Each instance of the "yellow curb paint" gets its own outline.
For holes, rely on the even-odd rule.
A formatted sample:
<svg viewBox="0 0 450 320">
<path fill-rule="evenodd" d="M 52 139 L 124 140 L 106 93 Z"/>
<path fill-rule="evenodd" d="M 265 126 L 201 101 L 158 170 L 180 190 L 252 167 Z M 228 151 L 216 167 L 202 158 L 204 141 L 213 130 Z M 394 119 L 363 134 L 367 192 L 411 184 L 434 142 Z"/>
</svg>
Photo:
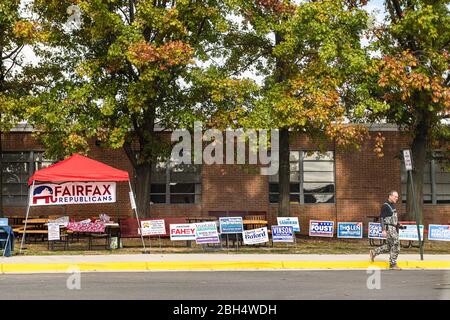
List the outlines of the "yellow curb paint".
<svg viewBox="0 0 450 320">
<path fill-rule="evenodd" d="M 148 262 L 148 271 L 165 270 L 229 270 L 258 269 L 282 269 L 282 261 L 190 261 L 186 262 Z"/>
<path fill-rule="evenodd" d="M 179 261 L 177 262 L 102 262 L 92 263 L 30 264 L 0 264 L 0 270 L 2 274 L 11 273 L 56 272 L 54 273 L 69 272 L 71 268 L 76 268 L 82 271 L 169 271 L 186 270 L 190 271 L 199 270 L 238 270 L 259 269 L 263 270 L 276 269 L 367 269 L 371 267 L 376 267 L 382 269 L 388 269 L 388 262 L 348 261 L 185 261 L 187 262 Z M 402 261 L 398 263 L 400 268 L 409 269 L 450 269 L 450 261 Z"/>
<path fill-rule="evenodd" d="M 125 271 L 123 270 L 132 271 L 148 271 L 147 266 L 145 262 L 110 262 L 104 263 L 100 262 L 98 263 L 83 263 L 43 264 L 3 264 L 1 270 L 2 268 L 2 273 L 17 273 L 40 272 L 70 272 L 71 269 L 76 268 L 80 271 Z"/>
<path fill-rule="evenodd" d="M 372 266 L 381 267 L 385 266 L 381 263 L 369 263 L 365 261 L 285 261 L 282 266 L 287 269 L 366 269 Z"/>
</svg>

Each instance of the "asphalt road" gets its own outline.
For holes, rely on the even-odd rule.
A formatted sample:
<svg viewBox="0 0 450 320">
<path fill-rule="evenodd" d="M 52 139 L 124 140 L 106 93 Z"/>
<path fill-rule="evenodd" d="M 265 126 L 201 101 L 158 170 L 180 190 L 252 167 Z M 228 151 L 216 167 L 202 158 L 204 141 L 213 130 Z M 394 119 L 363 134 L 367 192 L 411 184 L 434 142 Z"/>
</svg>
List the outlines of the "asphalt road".
<svg viewBox="0 0 450 320">
<path fill-rule="evenodd" d="M 385 271 L 374 272 L 350 270 L 329 270 L 325 271 L 249 271 L 215 272 L 158 272 L 136 273 L 99 273 L 0 275 L 0 299 L 86 299 L 90 300 L 103 299 L 127 299 L 194 300 L 261 300 L 265 299 L 276 300 L 300 300 L 340 299 L 347 300 L 372 299 L 412 299 L 427 300 L 450 299 L 450 271 L 421 270 Z"/>
</svg>

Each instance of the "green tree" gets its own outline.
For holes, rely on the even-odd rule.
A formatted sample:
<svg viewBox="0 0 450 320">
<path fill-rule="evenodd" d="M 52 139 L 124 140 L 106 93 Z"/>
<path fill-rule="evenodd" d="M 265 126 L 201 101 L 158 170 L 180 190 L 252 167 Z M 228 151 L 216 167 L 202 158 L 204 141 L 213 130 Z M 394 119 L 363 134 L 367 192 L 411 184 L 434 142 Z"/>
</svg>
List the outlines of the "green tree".
<svg viewBox="0 0 450 320">
<path fill-rule="evenodd" d="M 20 0 L 1 0 L 0 3 L 0 158 L 2 158 L 2 133 L 8 131 L 21 120 L 23 120 L 23 113 L 26 103 L 25 103 L 28 92 L 28 83 L 21 81 L 20 76 L 21 67 L 23 67 L 23 55 L 21 54 L 25 45 L 36 40 L 40 35 L 35 25 L 23 18 L 20 8 Z M 3 190 L 3 167 L 0 160 L 0 190 Z M 0 196 L 0 216 L 3 216 L 3 205 L 2 196 Z"/>
<path fill-rule="evenodd" d="M 238 72 L 251 70 L 264 79 L 251 110 L 242 110 L 236 114 L 240 116 L 239 122 L 243 127 L 280 128 L 279 210 L 278 215 L 288 217 L 290 198 L 289 138 L 296 134 L 304 134 L 316 141 L 323 151 L 327 142 L 335 141 L 338 146 L 358 146 L 362 138 L 368 133 L 364 127 L 345 124 L 345 118 L 349 110 L 361 101 L 359 80 L 363 80 L 363 71 L 368 65 L 368 55 L 361 45 L 361 39 L 368 22 L 368 14 L 360 8 L 366 1 L 306 1 L 302 2 L 282 0 L 235 1 L 237 16 L 242 18 L 240 27 L 229 33 L 226 40 L 227 54 L 227 67 Z"/>
<path fill-rule="evenodd" d="M 87 1 L 34 0 L 33 10 L 40 24 L 49 34 L 45 45 L 34 48 L 42 60 L 39 74 L 45 74 L 45 81 L 35 88 L 35 98 L 30 119 L 39 130 L 38 135 L 48 148 L 48 154 L 67 155 L 75 151 L 88 151 L 88 138 L 95 138 L 105 146 L 124 149 L 135 171 L 137 203 L 141 216 L 149 216 L 151 167 L 162 156 L 167 156 L 170 145 L 161 138 L 158 128 L 170 129 L 190 126 L 194 119 L 207 119 L 209 113 L 213 113 L 214 105 L 226 105 L 231 102 L 219 93 L 226 88 L 235 88 L 239 80 L 226 79 L 223 72 L 209 62 L 217 53 L 216 46 L 220 46 L 222 38 L 228 27 L 227 17 L 228 7 L 225 1 L 205 0 L 194 1 L 186 0 L 171 1 L 163 0 L 93 0 Z M 76 4 L 80 10 L 81 24 L 67 25 L 67 9 Z"/>
<path fill-rule="evenodd" d="M 448 0 L 386 0 L 385 4 L 387 13 L 385 21 L 373 29 L 375 57 L 372 66 L 369 70 L 368 93 L 379 101 L 378 108 L 368 108 L 360 111 L 360 116 L 373 122 L 385 121 L 398 125 L 399 129 L 407 133 L 411 138 L 410 148 L 412 152 L 414 167 L 412 172 L 419 217 L 423 223 L 423 180 L 426 161 L 432 156 L 432 151 L 438 149 L 442 150 L 440 160 L 450 162 L 450 126 L 445 121 L 450 115 L 449 65 L 450 23 Z M 411 185 L 408 176 L 407 211 L 410 219 L 414 219 L 413 201 Z"/>
</svg>

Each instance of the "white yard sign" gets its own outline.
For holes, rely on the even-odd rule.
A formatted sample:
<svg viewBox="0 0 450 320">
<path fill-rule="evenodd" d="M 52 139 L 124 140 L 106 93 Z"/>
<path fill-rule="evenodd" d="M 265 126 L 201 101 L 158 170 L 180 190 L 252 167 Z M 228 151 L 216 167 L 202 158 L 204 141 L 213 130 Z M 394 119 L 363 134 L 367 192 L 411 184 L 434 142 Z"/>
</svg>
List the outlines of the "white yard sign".
<svg viewBox="0 0 450 320">
<path fill-rule="evenodd" d="M 196 228 L 195 224 L 170 224 L 170 239 L 171 241 L 184 240 L 195 240 Z"/>
<path fill-rule="evenodd" d="M 147 220 L 141 221 L 141 226 L 142 234 L 143 236 L 158 235 L 164 235 L 166 234 L 165 223 L 163 219 L 159 219 L 157 220 Z"/>
<path fill-rule="evenodd" d="M 220 242 L 216 222 L 213 221 L 211 222 L 196 223 L 196 243 L 199 244 L 205 244 L 212 243 L 210 244 L 218 243 Z"/>
<path fill-rule="evenodd" d="M 263 228 L 248 230 L 243 231 L 243 236 L 244 244 L 254 244 L 265 243 L 269 241 L 267 227 L 263 227 Z"/>
<path fill-rule="evenodd" d="M 300 232 L 300 227 L 298 219 L 298 217 L 277 217 L 277 222 L 279 226 L 292 226 L 294 232 Z"/>
<path fill-rule="evenodd" d="M 59 223 L 48 223 L 48 240 L 51 241 L 56 240 L 60 240 L 60 227 Z"/>
</svg>

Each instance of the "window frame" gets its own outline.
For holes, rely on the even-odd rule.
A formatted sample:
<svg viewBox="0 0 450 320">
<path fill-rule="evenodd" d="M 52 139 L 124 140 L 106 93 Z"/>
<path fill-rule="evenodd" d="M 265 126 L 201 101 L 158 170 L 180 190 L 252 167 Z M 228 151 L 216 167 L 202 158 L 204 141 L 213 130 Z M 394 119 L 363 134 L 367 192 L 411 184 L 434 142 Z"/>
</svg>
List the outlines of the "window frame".
<svg viewBox="0 0 450 320">
<path fill-rule="evenodd" d="M 56 163 L 56 160 L 46 159 L 43 157 L 45 150 L 12 150 L 2 151 L 0 158 L 1 165 L 2 169 L 2 179 L 4 179 L 5 171 L 5 164 L 24 163 L 28 164 L 28 169 L 26 181 L 22 182 L 8 182 L 2 181 L 2 188 L 1 193 L 3 206 L 12 208 L 17 207 L 22 207 L 27 206 L 28 198 L 28 180 L 36 171 L 40 170 L 39 165 L 43 163 L 50 163 L 50 165 Z M 24 187 L 25 193 L 15 193 L 3 192 L 9 185 L 18 185 Z M 26 158 L 22 160 L 18 159 L 10 160 L 5 159 L 5 155 L 12 154 L 19 154 L 21 153 L 29 154 Z M 18 201 L 13 201 L 12 203 L 7 199 L 11 197 L 18 197 L 21 199 Z"/>
<path fill-rule="evenodd" d="M 438 153 L 434 151 L 433 158 L 426 162 L 426 166 L 424 172 L 424 186 L 429 185 L 430 193 L 424 193 L 423 196 L 422 203 L 425 205 L 450 205 L 450 193 L 438 193 L 437 185 L 450 185 L 450 181 L 447 183 L 437 182 L 437 174 L 441 173 L 440 166 L 437 159 Z M 403 161 L 401 162 L 400 179 L 401 189 L 402 203 L 406 203 L 407 197 L 407 190 L 408 172 L 407 172 Z M 425 182 L 425 175 L 429 173 L 429 182 Z M 438 199 L 438 197 L 448 197 L 448 199 L 443 201 Z M 425 200 L 425 196 L 431 199 L 432 200 Z M 405 192 L 402 191 L 405 190 Z"/>
<path fill-rule="evenodd" d="M 201 204 L 202 200 L 202 172 L 203 166 L 196 164 L 189 164 L 192 166 L 197 166 L 199 171 L 197 181 L 187 182 L 171 182 L 171 175 L 173 167 L 169 160 L 165 162 L 165 168 L 164 173 L 158 173 L 164 175 L 164 183 L 160 182 L 152 182 L 151 185 L 158 184 L 165 185 L 165 193 L 157 192 L 159 193 L 153 193 L 150 185 L 150 198 L 153 196 L 165 196 L 165 202 L 150 202 L 150 205 L 192 205 Z M 187 193 L 171 192 L 171 186 L 178 184 L 176 183 L 185 184 L 194 184 L 194 193 Z M 171 196 L 194 196 L 194 202 L 188 202 L 184 203 L 180 202 L 171 202 Z M 152 175 L 156 173 L 156 169 L 152 170 Z M 178 175 L 181 172 L 177 172 Z M 163 179 L 159 179 L 160 181 Z"/>
<path fill-rule="evenodd" d="M 299 154 L 298 160 L 299 166 L 299 183 L 298 181 L 299 188 L 299 192 L 290 192 L 290 197 L 298 195 L 299 197 L 299 202 L 290 201 L 290 205 L 314 205 L 321 204 L 336 205 L 336 165 L 335 150 L 327 150 L 326 153 L 330 152 L 332 156 L 332 160 L 305 160 L 304 153 L 312 152 L 316 152 L 321 153 L 315 149 L 304 149 L 302 150 L 290 150 L 290 152 L 298 152 Z M 318 194 L 332 195 L 333 202 L 311 202 L 305 203 L 305 195 L 313 195 L 319 193 L 304 193 L 304 185 L 308 183 L 331 183 L 328 181 L 311 181 L 305 182 L 304 173 L 305 175 L 304 164 L 306 162 L 310 162 L 312 163 L 317 161 L 330 162 L 332 163 L 333 171 L 306 171 L 309 172 L 332 172 L 333 180 L 331 182 L 333 185 L 333 193 L 325 192 L 327 193 L 320 193 Z M 271 181 L 271 178 L 269 177 L 268 189 L 269 193 L 269 204 L 274 205 L 280 203 L 277 201 L 275 202 L 271 201 L 271 197 L 278 196 L 279 201 L 279 192 L 270 192 L 271 185 L 275 185 L 279 183 L 278 181 Z M 297 184 L 297 182 L 290 182 L 290 184 Z M 290 161 L 291 166 L 292 161 Z M 291 154 L 290 157 L 291 160 Z"/>
</svg>

